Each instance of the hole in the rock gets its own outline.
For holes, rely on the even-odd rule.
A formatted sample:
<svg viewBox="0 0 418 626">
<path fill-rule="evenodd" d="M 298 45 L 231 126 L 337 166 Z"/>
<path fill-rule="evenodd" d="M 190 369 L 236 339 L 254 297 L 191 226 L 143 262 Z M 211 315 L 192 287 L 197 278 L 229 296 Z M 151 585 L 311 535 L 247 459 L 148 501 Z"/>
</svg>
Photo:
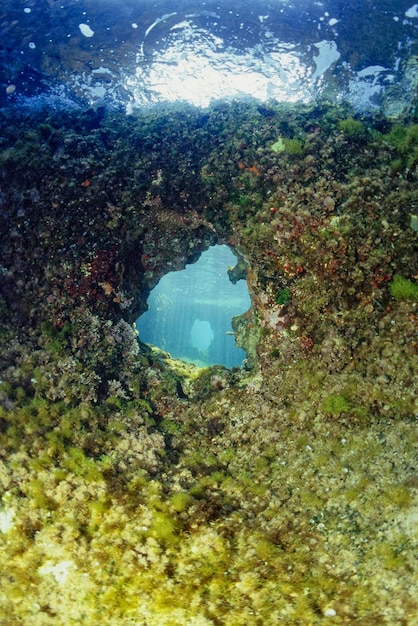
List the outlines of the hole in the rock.
<svg viewBox="0 0 418 626">
<path fill-rule="evenodd" d="M 148 299 L 149 309 L 136 322 L 140 338 L 144 342 L 152 344 L 170 353 L 173 357 L 194 363 L 199 366 L 222 365 L 228 367 L 241 366 L 246 355 L 244 351 L 236 346 L 231 324 L 232 317 L 245 313 L 251 304 L 246 281 L 240 279 L 235 285 L 230 281 L 227 270 L 236 264 L 238 260 L 227 245 L 216 245 L 203 252 L 196 263 L 189 265 L 182 271 L 171 272 L 164 276 L 152 291 Z"/>
</svg>

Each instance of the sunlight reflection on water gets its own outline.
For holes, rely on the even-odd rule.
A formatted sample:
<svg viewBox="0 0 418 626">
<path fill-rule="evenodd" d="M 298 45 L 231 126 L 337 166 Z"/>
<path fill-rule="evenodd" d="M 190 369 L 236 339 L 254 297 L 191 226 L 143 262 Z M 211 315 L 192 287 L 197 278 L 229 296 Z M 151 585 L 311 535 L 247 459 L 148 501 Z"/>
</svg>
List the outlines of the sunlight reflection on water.
<svg viewBox="0 0 418 626">
<path fill-rule="evenodd" d="M 163 0 L 144 0 L 140 3 L 130 0 L 108 0 L 101 2 L 86 0 L 69 0 L 65 3 L 49 3 L 22 11 L 21 1 L 11 0 L 8 14 L 4 18 L 0 30 L 0 98 L 3 87 L 3 101 L 13 103 L 26 95 L 30 97 L 48 92 L 64 102 L 66 97 L 92 104 L 105 101 L 123 107 L 129 112 L 139 106 L 162 102 L 185 101 L 203 107 L 216 99 L 251 97 L 263 101 L 270 100 L 306 103 L 322 97 L 332 102 L 349 101 L 359 110 L 375 109 L 384 106 L 392 112 L 410 101 L 418 84 L 418 69 L 415 61 L 418 24 L 418 14 L 408 2 L 391 3 L 383 1 L 381 7 L 355 0 L 348 4 L 331 0 L 315 3 L 309 2 L 226 0 L 221 4 L 212 0 L 181 0 L 176 4 Z"/>
</svg>

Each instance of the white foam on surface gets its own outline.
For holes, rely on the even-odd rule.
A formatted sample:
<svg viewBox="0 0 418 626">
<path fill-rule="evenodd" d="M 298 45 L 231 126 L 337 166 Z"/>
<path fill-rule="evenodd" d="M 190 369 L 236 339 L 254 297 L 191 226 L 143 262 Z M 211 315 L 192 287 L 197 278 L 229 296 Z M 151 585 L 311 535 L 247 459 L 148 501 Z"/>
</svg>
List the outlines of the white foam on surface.
<svg viewBox="0 0 418 626">
<path fill-rule="evenodd" d="M 80 25 L 79 23 L 79 28 L 81 32 L 85 37 L 90 38 L 94 36 L 94 32 L 88 24 L 81 23 Z"/>
</svg>

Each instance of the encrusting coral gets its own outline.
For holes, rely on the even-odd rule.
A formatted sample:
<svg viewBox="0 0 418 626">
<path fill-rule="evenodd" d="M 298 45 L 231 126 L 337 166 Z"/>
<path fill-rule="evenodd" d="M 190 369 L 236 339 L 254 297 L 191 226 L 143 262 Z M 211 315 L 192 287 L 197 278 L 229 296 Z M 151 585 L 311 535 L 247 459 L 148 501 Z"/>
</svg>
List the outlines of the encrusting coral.
<svg viewBox="0 0 418 626">
<path fill-rule="evenodd" d="M 123 116 L 113 112 L 42 113 L 0 117 L 1 210 L 0 393 L 0 598 L 0 623 L 50 625 L 243 626 L 279 624 L 415 624 L 418 619 L 416 424 L 416 233 L 411 218 L 418 201 L 415 125 L 373 118 L 361 119 L 342 107 L 285 108 L 276 104 L 220 103 L 204 111 L 181 106 Z M 241 265 L 231 277 L 245 274 L 253 303 L 250 312 L 233 320 L 237 341 L 248 352 L 245 367 L 198 369 L 140 341 L 131 323 L 145 310 L 149 293 L 163 275 L 196 260 L 202 251 L 218 241 L 238 252 Z"/>
</svg>

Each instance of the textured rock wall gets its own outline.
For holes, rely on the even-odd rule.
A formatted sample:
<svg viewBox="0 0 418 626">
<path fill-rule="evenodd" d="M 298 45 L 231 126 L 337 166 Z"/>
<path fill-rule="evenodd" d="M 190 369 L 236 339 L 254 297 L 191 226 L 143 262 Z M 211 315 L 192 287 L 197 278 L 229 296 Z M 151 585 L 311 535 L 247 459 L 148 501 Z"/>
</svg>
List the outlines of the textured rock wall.
<svg viewBox="0 0 418 626">
<path fill-rule="evenodd" d="M 102 624 L 104 614 L 108 624 L 246 624 L 415 624 L 417 619 L 416 520 L 416 305 L 417 124 L 395 124 L 384 119 L 353 119 L 349 110 L 321 108 L 286 110 L 276 105 L 220 104 L 204 112 L 190 108 L 158 109 L 128 117 L 104 110 L 11 117 L 2 112 L 0 203 L 1 269 L 0 352 L 0 533 L 1 619 L 9 624 Z M 238 342 L 248 350 L 247 368 L 228 370 L 220 366 L 199 370 L 139 342 L 131 323 L 146 306 L 147 295 L 162 275 L 198 258 L 200 252 L 215 242 L 227 243 L 245 260 L 231 275 L 246 273 L 253 309 L 233 322 Z"/>
</svg>

